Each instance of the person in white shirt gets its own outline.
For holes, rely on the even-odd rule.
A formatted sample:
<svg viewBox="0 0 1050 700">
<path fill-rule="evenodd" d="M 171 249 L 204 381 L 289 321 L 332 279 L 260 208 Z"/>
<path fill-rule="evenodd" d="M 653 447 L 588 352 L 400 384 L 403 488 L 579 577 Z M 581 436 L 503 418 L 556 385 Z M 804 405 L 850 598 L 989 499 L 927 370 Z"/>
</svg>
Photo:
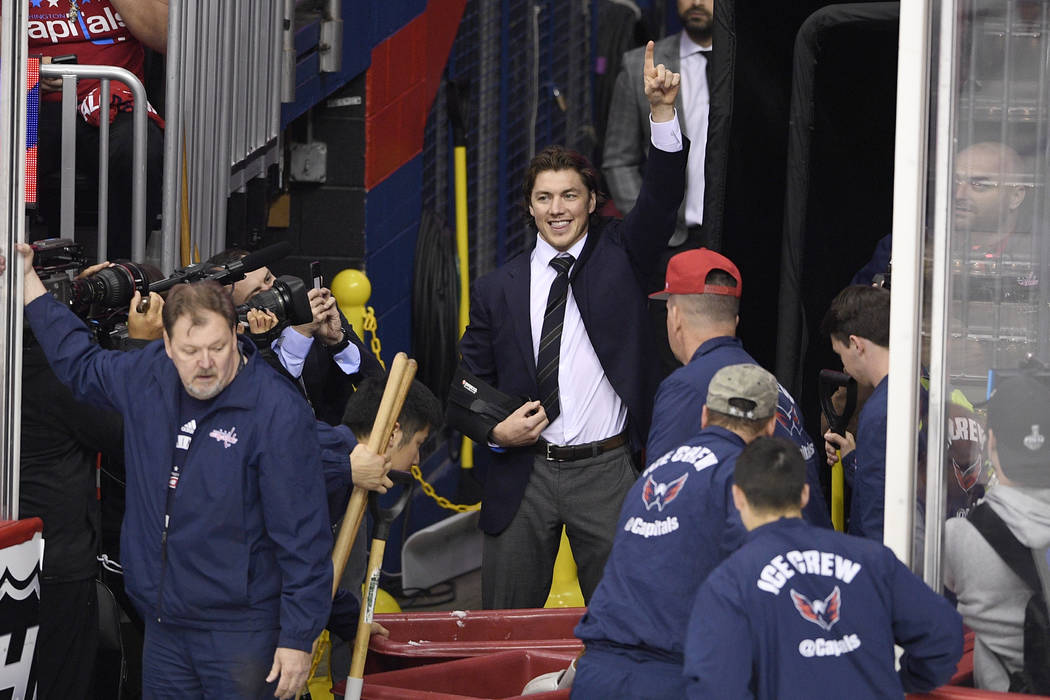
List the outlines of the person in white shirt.
<svg viewBox="0 0 1050 700">
<path fill-rule="evenodd" d="M 548 595 L 563 524 L 572 548 L 583 596 L 587 601 L 599 581 L 612 543 L 620 506 L 637 473 L 632 453 L 640 452 L 647 432 L 658 375 L 653 334 L 645 332 L 647 282 L 674 230 L 676 212 L 684 191 L 687 148 L 673 107 L 681 76 L 653 62 L 653 43 L 648 44 L 643 77 L 651 114 L 652 148 L 637 206 L 621 221 L 596 218 L 600 202 L 597 173 L 584 156 L 559 146 L 546 147 L 529 165 L 523 188 L 524 202 L 537 230 L 535 248 L 476 281 L 471 294 L 470 321 L 460 345 L 463 369 L 517 400 L 518 408 L 501 421 L 472 407 L 448 402 L 448 423 L 492 450 L 485 473 L 480 526 L 484 533 L 481 600 L 485 608 L 542 607 Z"/>
</svg>

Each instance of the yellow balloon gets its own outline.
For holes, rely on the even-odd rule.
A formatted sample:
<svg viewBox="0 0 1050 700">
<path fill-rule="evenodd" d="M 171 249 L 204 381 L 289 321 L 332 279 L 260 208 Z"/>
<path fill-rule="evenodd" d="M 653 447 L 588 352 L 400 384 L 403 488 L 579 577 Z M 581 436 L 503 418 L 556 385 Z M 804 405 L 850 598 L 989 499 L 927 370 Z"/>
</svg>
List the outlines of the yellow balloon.
<svg viewBox="0 0 1050 700">
<path fill-rule="evenodd" d="M 344 315 L 350 323 L 359 338 L 364 338 L 363 320 L 365 311 L 365 305 L 371 295 L 371 284 L 364 272 L 356 269 L 345 269 L 337 273 L 330 283 L 330 289 Z"/>
<path fill-rule="evenodd" d="M 364 272 L 356 269 L 344 269 L 335 275 L 332 279 L 329 287 L 340 306 L 363 306 L 368 300 L 371 294 L 371 284 Z"/>
</svg>

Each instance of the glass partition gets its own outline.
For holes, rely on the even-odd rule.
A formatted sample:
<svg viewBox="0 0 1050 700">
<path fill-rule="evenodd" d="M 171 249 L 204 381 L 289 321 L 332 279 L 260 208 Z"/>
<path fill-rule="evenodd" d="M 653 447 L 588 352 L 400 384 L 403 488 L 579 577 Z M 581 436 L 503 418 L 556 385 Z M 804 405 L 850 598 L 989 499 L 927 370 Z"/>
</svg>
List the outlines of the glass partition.
<svg viewBox="0 0 1050 700">
<path fill-rule="evenodd" d="M 1050 231 L 1046 184 L 1050 139 L 1050 86 L 1047 71 L 1050 49 L 1050 1 L 1037 0 L 944 0 L 934 5 L 927 126 L 929 139 L 921 268 L 920 387 L 916 395 L 919 418 L 915 451 L 915 521 L 912 565 L 938 591 L 943 584 L 959 595 L 959 610 L 978 637 L 977 680 L 994 689 L 1007 690 L 1008 673 L 996 679 L 986 663 L 996 645 L 1021 646 L 1008 622 L 1023 620 L 1023 611 L 1006 608 L 1027 589 L 1016 589 L 1017 580 L 988 574 L 1006 566 L 969 516 L 982 497 L 1006 520 L 1014 533 L 1043 528 L 1050 539 L 1050 490 L 1039 491 L 1017 468 L 1013 472 L 1003 450 L 990 449 L 986 401 L 999 380 L 1020 373 L 1037 383 L 1050 363 Z M 1042 445 L 1044 433 L 1050 433 L 1050 415 L 1040 427 L 1041 414 L 1019 417 L 1034 444 Z M 999 651 L 1002 669 L 1010 670 L 1009 654 Z"/>
</svg>

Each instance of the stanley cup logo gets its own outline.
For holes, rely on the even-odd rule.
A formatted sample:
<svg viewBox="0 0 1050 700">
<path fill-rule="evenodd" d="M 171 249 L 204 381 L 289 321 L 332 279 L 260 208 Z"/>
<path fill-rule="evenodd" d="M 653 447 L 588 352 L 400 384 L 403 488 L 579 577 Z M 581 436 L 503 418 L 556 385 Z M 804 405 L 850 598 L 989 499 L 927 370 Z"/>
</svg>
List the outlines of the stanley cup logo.
<svg viewBox="0 0 1050 700">
<path fill-rule="evenodd" d="M 1023 439 L 1023 443 L 1026 448 L 1034 452 L 1040 449 L 1044 442 L 1044 437 L 1040 434 L 1039 425 L 1032 425 L 1030 434 Z"/>
</svg>

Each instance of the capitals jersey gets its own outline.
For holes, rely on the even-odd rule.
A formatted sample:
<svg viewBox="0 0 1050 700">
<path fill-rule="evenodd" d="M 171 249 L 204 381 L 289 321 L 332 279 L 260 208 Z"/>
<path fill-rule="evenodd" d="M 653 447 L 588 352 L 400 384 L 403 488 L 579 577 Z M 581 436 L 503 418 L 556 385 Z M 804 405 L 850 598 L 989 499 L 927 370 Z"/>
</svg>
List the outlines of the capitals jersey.
<svg viewBox="0 0 1050 700">
<path fill-rule="evenodd" d="M 623 505 L 614 542 L 602 578 L 575 633 L 590 647 L 594 641 L 647 650 L 665 660 L 681 663 L 686 623 L 698 586 L 714 568 L 743 542 L 745 531 L 730 494 L 735 460 L 746 444 L 738 435 L 721 427 L 709 426 L 688 442 L 656 457 L 630 490 Z"/>
<path fill-rule="evenodd" d="M 53 57 L 75 53 L 79 65 L 105 65 L 125 68 L 143 80 L 144 51 L 140 42 L 133 36 L 120 15 L 108 0 L 29 0 L 28 36 L 30 53 Z M 93 79 L 80 79 L 77 84 L 78 102 L 83 101 L 100 83 Z M 42 100 L 61 100 L 61 92 L 42 93 Z"/>
<path fill-rule="evenodd" d="M 962 653 L 962 621 L 948 601 L 931 590 L 880 543 L 811 526 L 796 518 L 783 518 L 750 531 L 745 544 L 712 573 L 699 591 L 688 626 L 684 666 L 691 698 L 757 698 L 761 699 L 847 697 L 851 700 L 903 697 L 904 692 L 924 692 L 948 682 Z M 899 674 L 894 667 L 894 643 L 904 647 Z"/>
</svg>

